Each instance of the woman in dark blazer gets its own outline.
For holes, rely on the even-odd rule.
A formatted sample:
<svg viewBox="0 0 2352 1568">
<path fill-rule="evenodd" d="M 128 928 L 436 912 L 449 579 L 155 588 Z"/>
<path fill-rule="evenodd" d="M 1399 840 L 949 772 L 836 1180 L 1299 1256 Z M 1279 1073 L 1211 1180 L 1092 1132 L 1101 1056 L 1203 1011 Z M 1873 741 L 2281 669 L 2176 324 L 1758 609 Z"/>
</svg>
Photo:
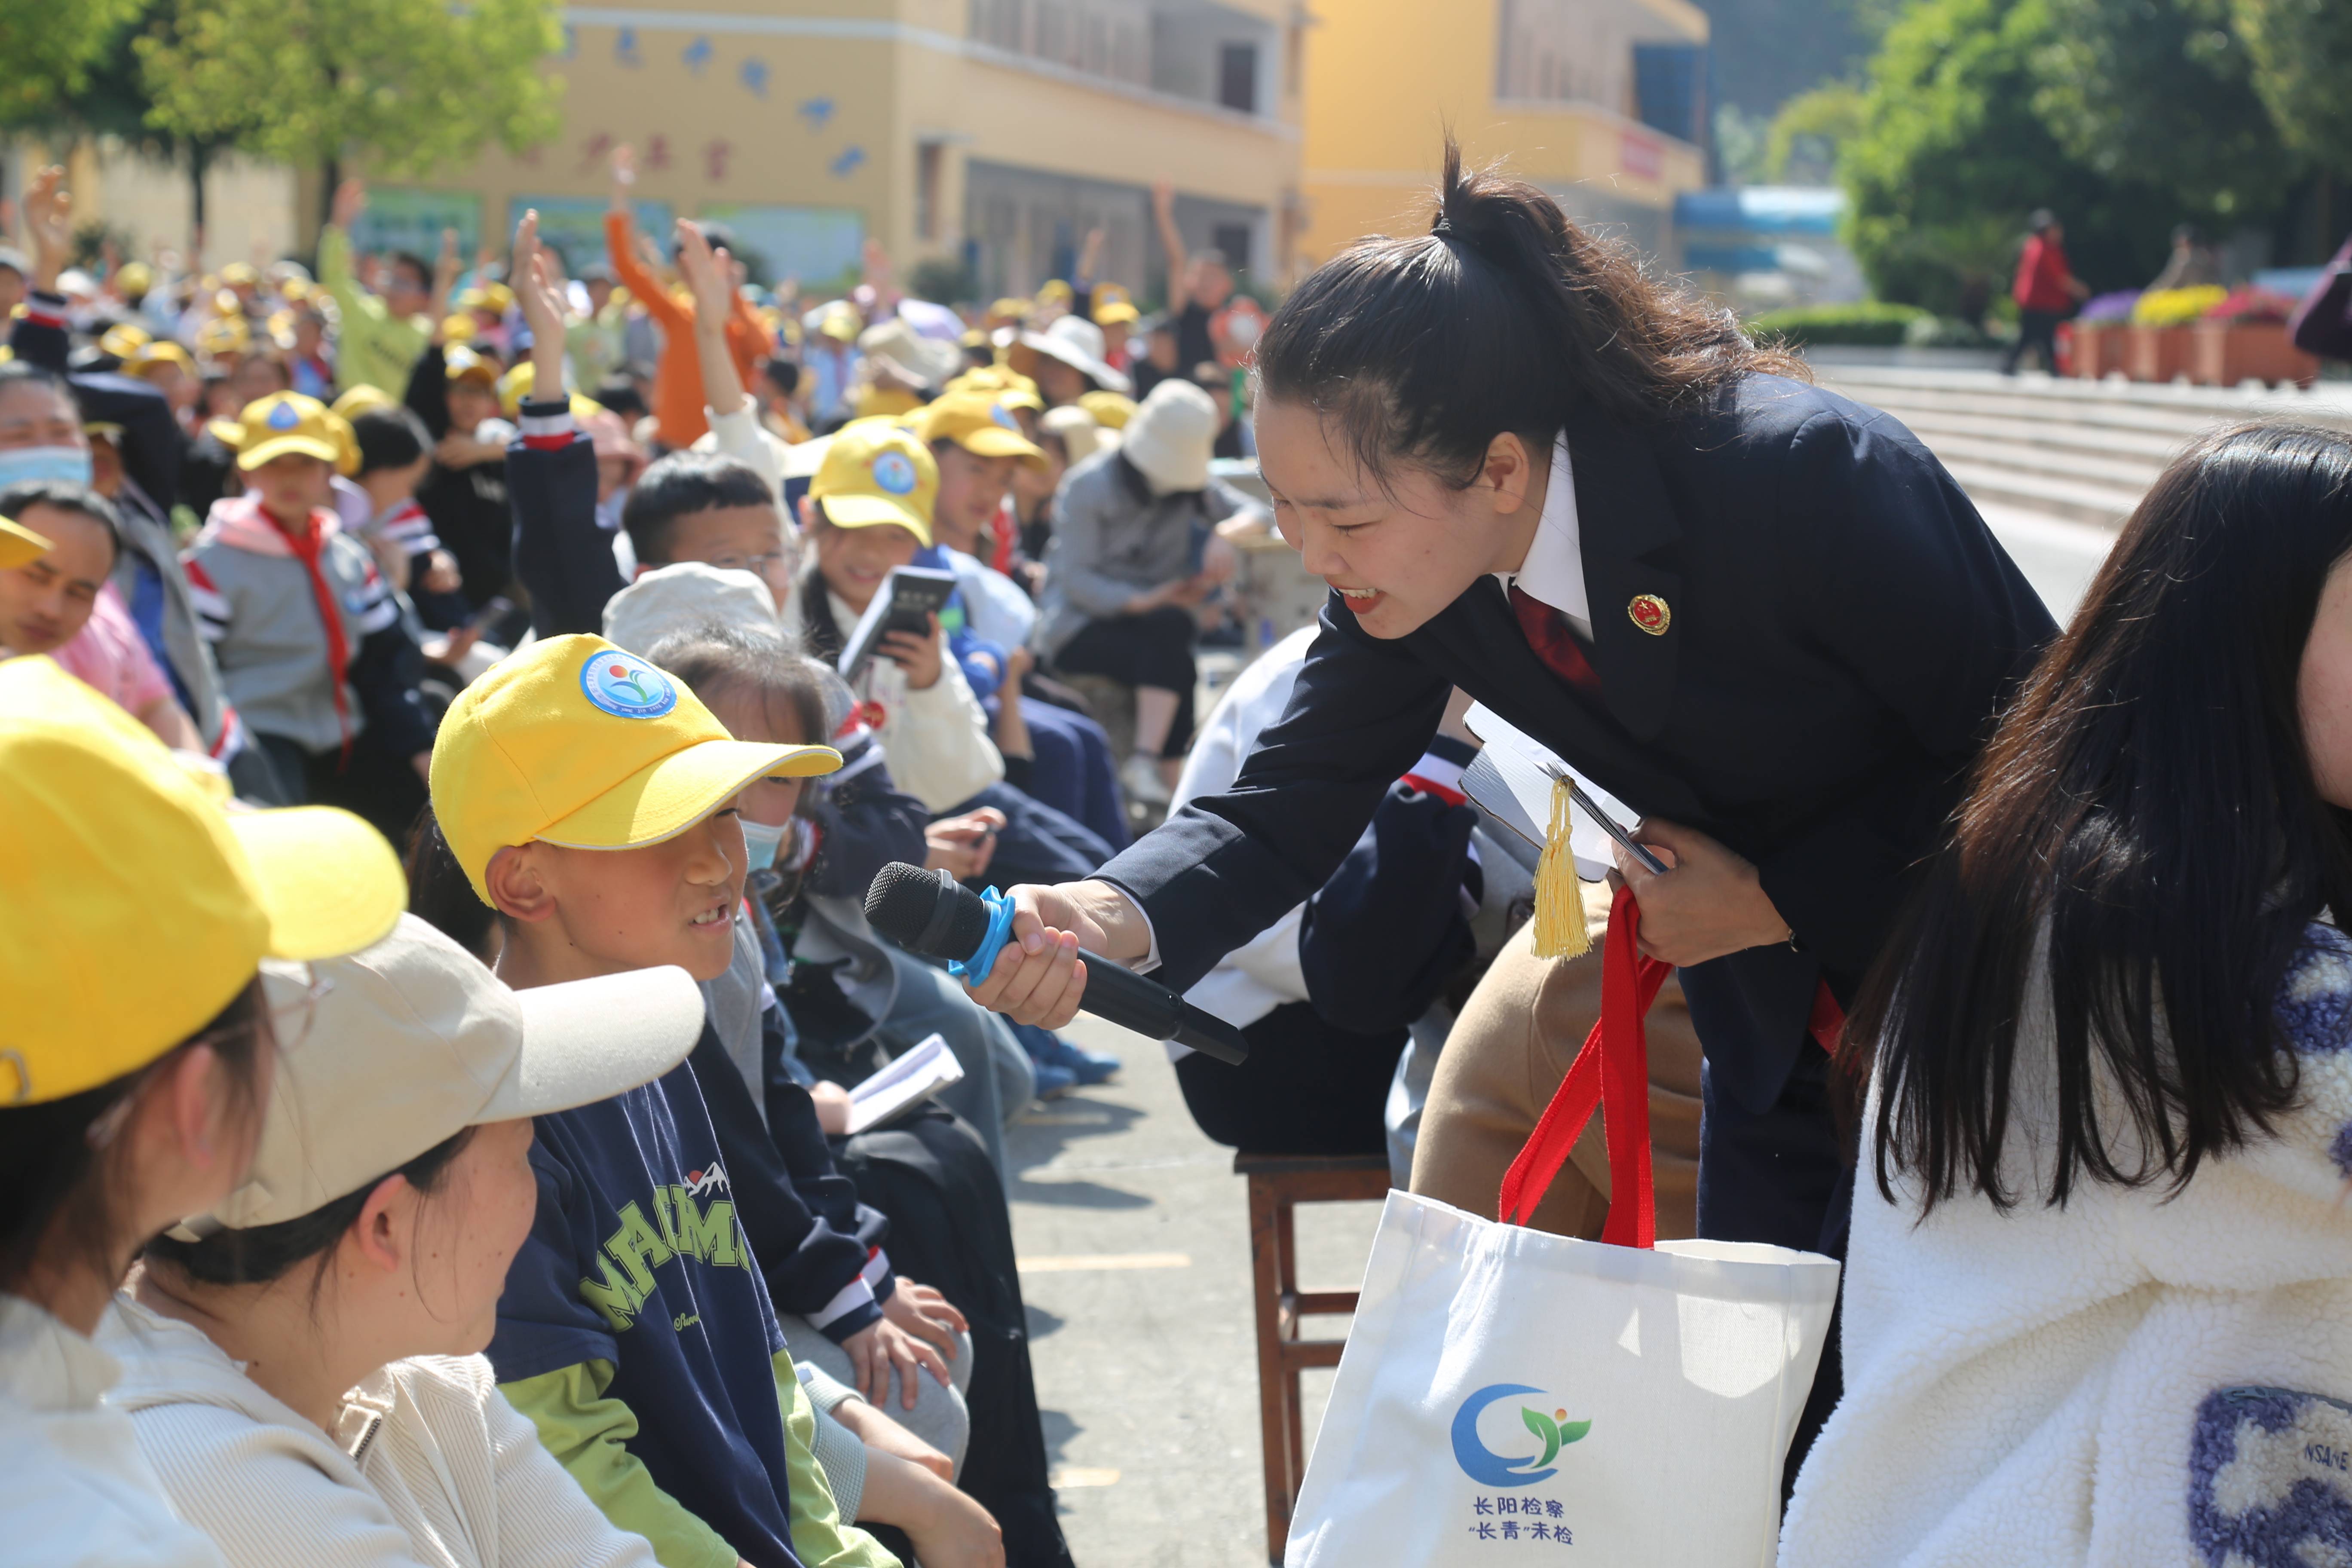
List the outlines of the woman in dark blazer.
<svg viewBox="0 0 2352 1568">
<path fill-rule="evenodd" d="M 1449 145 L 1439 214 L 1426 237 L 1365 241 L 1317 270 L 1282 307 L 1258 348 L 1257 443 L 1283 533 L 1334 589 L 1286 715 L 1264 733 L 1231 792 L 1190 805 L 1084 883 L 1018 889 L 1021 936 L 975 994 L 1023 1020 L 1066 1023 L 1084 988 L 1075 948 L 1149 963 L 1180 990 L 1328 879 L 1396 777 L 1415 762 L 1458 685 L 1643 814 L 1642 839 L 1670 853 L 1665 875 L 1632 871 L 1646 951 L 1676 965 L 1707 1060 L 1698 1226 L 1705 1236 L 1840 1251 L 1846 1176 L 1808 1022 L 1822 982 L 1843 1005 L 1874 959 L 1911 869 L 1933 848 L 2004 696 L 2055 628 L 2042 605 L 1940 464 L 1895 420 L 1807 384 L 1796 362 L 1748 343 L 1730 317 L 1650 285 L 1629 255 L 1579 230 L 1540 190 L 1463 169 Z"/>
</svg>

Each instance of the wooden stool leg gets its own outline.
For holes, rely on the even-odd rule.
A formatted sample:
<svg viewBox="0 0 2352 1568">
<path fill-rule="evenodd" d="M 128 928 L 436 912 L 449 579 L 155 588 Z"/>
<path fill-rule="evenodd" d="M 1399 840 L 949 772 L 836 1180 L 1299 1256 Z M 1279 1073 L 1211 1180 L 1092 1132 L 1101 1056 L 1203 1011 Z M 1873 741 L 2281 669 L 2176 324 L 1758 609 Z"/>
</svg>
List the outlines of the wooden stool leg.
<svg viewBox="0 0 2352 1568">
<path fill-rule="evenodd" d="M 1290 1501 L 1295 1496 L 1288 1422 L 1284 1394 L 1290 1384 L 1282 1352 L 1281 1305 L 1285 1279 L 1291 1270 L 1286 1256 L 1290 1216 L 1287 1205 L 1277 1202 L 1271 1184 L 1251 1177 L 1248 1194 L 1265 1498 L 1268 1562 L 1279 1563 L 1286 1540 Z"/>
</svg>

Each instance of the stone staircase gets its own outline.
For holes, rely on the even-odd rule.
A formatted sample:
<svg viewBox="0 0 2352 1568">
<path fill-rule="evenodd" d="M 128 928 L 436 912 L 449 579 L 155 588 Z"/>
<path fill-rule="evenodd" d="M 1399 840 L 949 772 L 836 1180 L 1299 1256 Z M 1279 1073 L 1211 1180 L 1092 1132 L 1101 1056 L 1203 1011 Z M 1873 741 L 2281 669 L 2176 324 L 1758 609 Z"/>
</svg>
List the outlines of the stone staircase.
<svg viewBox="0 0 2352 1568">
<path fill-rule="evenodd" d="M 2007 378 L 1990 371 L 1921 369 L 1842 363 L 1825 353 L 1813 362 L 1819 383 L 1850 398 L 1890 412 L 1918 436 L 1983 509 L 2016 509 L 2111 530 L 2121 525 L 2166 465 L 2196 437 L 2220 426 L 2263 418 L 2299 420 L 2352 431 L 2352 383 L 2323 382 L 2311 391 L 2213 388 L 2055 379 L 2040 374 Z"/>
</svg>

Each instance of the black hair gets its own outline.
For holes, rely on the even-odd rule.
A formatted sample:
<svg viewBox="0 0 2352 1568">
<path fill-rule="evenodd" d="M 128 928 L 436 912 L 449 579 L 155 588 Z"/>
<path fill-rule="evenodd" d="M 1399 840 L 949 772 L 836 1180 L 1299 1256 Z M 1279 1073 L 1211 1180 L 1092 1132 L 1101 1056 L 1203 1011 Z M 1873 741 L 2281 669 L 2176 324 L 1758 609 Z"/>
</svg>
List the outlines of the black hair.
<svg viewBox="0 0 2352 1568">
<path fill-rule="evenodd" d="M 0 390 L 17 383 L 33 383 L 50 389 L 70 400 L 69 387 L 64 377 L 37 363 L 20 359 L 0 361 Z"/>
<path fill-rule="evenodd" d="M 417 462 L 431 450 L 431 439 L 418 415 L 404 407 L 374 407 L 357 414 L 350 421 L 359 453 L 359 477 L 383 469 L 405 468 Z"/>
<path fill-rule="evenodd" d="M 142 1251 L 150 1263 L 163 1263 L 201 1284 L 224 1287 L 273 1283 L 306 1262 L 312 1266 L 310 1291 L 314 1305 L 332 1264 L 334 1249 L 357 1221 L 375 1189 L 396 1173 L 427 1199 L 440 1195 L 455 1160 L 471 1142 L 478 1129 L 469 1125 L 418 1156 L 302 1215 L 267 1226 L 217 1229 L 194 1240 L 183 1240 L 166 1234 L 149 1240 Z"/>
<path fill-rule="evenodd" d="M 2204 1160 L 2243 1146 L 2294 1101 L 2297 1072 L 2273 1015 L 2279 985 L 2322 910 L 2352 910 L 2352 815 L 2321 797 L 2298 714 L 2299 671 L 2326 580 L 2352 549 L 2352 437 L 2341 432 L 2270 424 L 2208 436 L 2168 467 L 2133 515 L 2063 636 L 2046 651 L 1979 761 L 1948 845 L 1930 864 L 1851 1014 L 1848 1039 L 1874 1043 L 1881 1102 L 1874 1131 L 1877 1182 L 1892 1199 L 1891 1173 L 1909 1172 L 1927 1205 L 1970 1191 L 2004 1208 L 2019 1200 L 2001 1159 L 2013 1122 L 2048 1126 L 2055 1144 L 2031 1162 L 2042 1200 L 2061 1205 L 2080 1183 L 2185 1185 Z M 2021 1021 L 2042 1011 L 2045 994 L 2052 1042 L 2021 1041 Z M 2046 1077 L 2039 1105 L 2013 1105 L 2014 1088 Z"/>
<path fill-rule="evenodd" d="M 633 421 L 644 417 L 648 410 L 642 395 L 633 382 L 622 375 L 608 378 L 598 384 L 591 395 L 593 400 L 609 411 Z"/>
<path fill-rule="evenodd" d="M 403 268 L 413 270 L 418 289 L 430 291 L 436 273 L 433 265 L 415 253 L 400 249 L 390 254 L 390 267 L 395 274 Z"/>
<path fill-rule="evenodd" d="M 763 373 L 769 382 L 782 395 L 789 396 L 797 392 L 802 377 L 802 368 L 796 362 L 780 357 L 772 357 L 764 363 Z"/>
<path fill-rule="evenodd" d="M 798 729 L 803 744 L 824 744 L 828 737 L 825 692 L 815 666 L 800 646 L 779 630 L 713 620 L 667 634 L 646 652 L 647 660 L 686 684 L 706 705 L 729 693 L 754 690 L 772 727 Z M 774 724 L 780 703 L 791 715 L 791 726 Z"/>
<path fill-rule="evenodd" d="M 77 1094 L 26 1105 L 0 1107 L 0 1190 L 9 1200 L 0 1207 L 0 1292 L 19 1293 L 38 1265 L 52 1273 L 59 1259 L 40 1257 L 53 1237 L 72 1261 L 118 1281 L 143 1237 L 121 1237 L 126 1142 L 97 1135 L 107 1121 L 131 1113 L 134 1098 L 198 1043 L 209 1047 L 222 1065 L 228 1090 L 242 1116 L 257 1121 L 262 1107 L 256 1088 L 260 1052 L 275 1048 L 262 984 L 257 974 L 201 1029 L 142 1068 Z"/>
<path fill-rule="evenodd" d="M 494 957 L 494 938 L 507 918 L 477 893 L 447 842 L 430 803 L 422 809 L 411 832 L 403 862 L 409 889 L 408 910 L 487 963 Z"/>
<path fill-rule="evenodd" d="M 775 506 L 775 496 L 761 474 L 737 458 L 718 454 L 681 451 L 671 453 L 650 465 L 639 478 L 624 504 L 622 521 L 640 563 L 651 568 L 669 563 L 668 541 L 676 521 L 681 517 L 722 508 Z"/>
<path fill-rule="evenodd" d="M 1476 480 L 1492 440 L 1507 430 L 1548 449 L 1569 417 L 1588 409 L 1626 423 L 1653 424 L 1703 406 L 1714 391 L 1755 370 L 1803 376 L 1799 361 L 1749 343 L 1730 312 L 1652 281 L 1634 250 L 1573 224 L 1548 193 L 1490 170 L 1467 172 L 1449 134 L 1432 232 L 1413 238 L 1366 237 L 1309 274 L 1275 313 L 1255 351 L 1264 396 L 1306 404 L 1335 422 L 1368 474 L 1383 477 L 1399 462 L 1427 470 L 1458 489 Z"/>
<path fill-rule="evenodd" d="M 107 535 L 110 560 L 120 560 L 122 545 L 120 514 L 110 501 L 85 485 L 56 480 L 30 480 L 0 489 L 0 515 L 20 520 L 26 509 L 37 505 L 78 514 L 98 525 Z"/>
</svg>

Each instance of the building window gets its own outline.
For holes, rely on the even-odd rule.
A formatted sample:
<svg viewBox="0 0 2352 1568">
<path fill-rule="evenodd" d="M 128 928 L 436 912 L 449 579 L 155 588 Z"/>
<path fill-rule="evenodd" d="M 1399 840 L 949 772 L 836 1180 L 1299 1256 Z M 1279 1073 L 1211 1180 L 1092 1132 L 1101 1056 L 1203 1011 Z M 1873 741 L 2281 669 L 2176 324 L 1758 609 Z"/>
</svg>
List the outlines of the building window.
<svg viewBox="0 0 2352 1568">
<path fill-rule="evenodd" d="M 1248 224 L 1216 224 L 1212 230 L 1212 241 L 1214 247 L 1223 254 L 1231 268 L 1237 272 L 1247 272 L 1252 267 L 1252 228 Z"/>
<path fill-rule="evenodd" d="M 1223 106 L 1246 113 L 1255 113 L 1257 105 L 1257 47 L 1253 43 L 1224 43 L 1220 47 L 1218 100 Z"/>
<path fill-rule="evenodd" d="M 945 145 L 935 141 L 918 143 L 917 151 L 918 162 L 915 197 L 915 226 L 918 239 L 934 242 L 939 237 L 939 215 L 945 154 Z"/>
</svg>

